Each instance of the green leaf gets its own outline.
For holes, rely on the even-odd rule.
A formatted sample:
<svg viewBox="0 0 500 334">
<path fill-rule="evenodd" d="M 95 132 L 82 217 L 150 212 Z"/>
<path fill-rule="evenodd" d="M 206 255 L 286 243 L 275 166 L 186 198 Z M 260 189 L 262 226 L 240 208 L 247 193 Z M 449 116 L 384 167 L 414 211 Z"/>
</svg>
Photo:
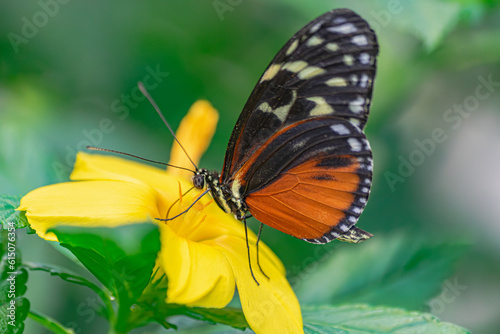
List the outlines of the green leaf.
<svg viewBox="0 0 500 334">
<path fill-rule="evenodd" d="M 5 333 L 22 333 L 24 329 L 24 322 L 29 312 L 30 306 L 29 300 L 23 297 L 27 289 L 26 285 L 28 278 L 28 273 L 21 263 L 20 255 L 16 248 L 16 241 L 11 232 L 3 230 L 0 233 L 0 256 L 1 260 L 0 265 L 0 329 L 6 330 Z"/>
<path fill-rule="evenodd" d="M 242 310 L 234 308 L 215 309 L 199 308 L 186 308 L 183 314 L 191 318 L 207 322 L 211 324 L 221 324 L 230 326 L 237 329 L 243 330 L 249 327 L 243 314 Z"/>
<path fill-rule="evenodd" d="M 24 213 L 15 209 L 19 207 L 20 200 L 23 196 L 16 196 L 0 195 L 0 220 L 2 224 L 2 229 L 9 229 L 13 228 L 16 229 L 23 228 L 28 226 L 28 222 Z"/>
<path fill-rule="evenodd" d="M 91 282 L 85 278 L 70 272 L 66 269 L 64 269 L 51 265 L 35 263 L 27 262 L 23 264 L 27 268 L 32 271 L 41 271 L 49 273 L 52 276 L 56 276 L 67 282 L 87 287 L 94 291 L 98 295 L 99 295 L 103 302 L 106 307 L 98 310 L 103 316 L 109 319 L 110 316 L 113 312 L 113 310 L 108 293 L 95 284 Z"/>
<path fill-rule="evenodd" d="M 299 299 L 302 303 L 327 304 L 358 303 L 368 303 L 372 305 L 384 305 L 414 309 L 425 307 L 426 302 L 438 293 L 442 283 L 452 272 L 455 263 L 463 254 L 466 248 L 462 245 L 440 245 L 434 246 L 424 242 L 404 237 L 386 237 L 378 236 L 358 245 L 340 245 L 332 251 L 329 257 L 325 258 L 326 262 L 313 271 L 306 269 L 307 277 L 299 276 L 291 279 Z"/>
<path fill-rule="evenodd" d="M 87 228 L 62 226 L 52 230 L 56 235 L 62 246 L 70 250 L 95 277 L 115 296 L 118 306 L 118 314 L 115 324 L 119 331 L 123 331 L 127 324 L 127 320 L 130 314 L 130 307 L 140 296 L 150 279 L 157 255 L 160 249 L 159 234 L 158 228 L 155 224 L 145 223 L 111 228 Z"/>
<path fill-rule="evenodd" d="M 132 319 L 131 324 L 134 324 L 134 328 L 145 325 L 152 322 L 157 322 L 167 329 L 177 327 L 166 320 L 173 316 L 183 315 L 190 318 L 206 322 L 212 325 L 217 324 L 227 325 L 242 330 L 249 328 L 243 313 L 241 309 L 227 307 L 223 309 L 204 308 L 196 307 L 189 307 L 182 305 L 164 303 L 166 296 L 166 277 L 165 275 L 160 279 L 156 280 L 153 284 L 149 284 L 148 287 L 139 301 L 132 311 Z"/>
<path fill-rule="evenodd" d="M 366 305 L 346 305 L 337 307 L 323 306 L 313 306 L 303 307 L 304 330 L 306 334 L 365 334 L 383 334 L 387 333 L 398 334 L 425 333 L 456 334 L 465 334 L 470 332 L 465 329 L 449 323 L 442 322 L 437 318 L 430 314 L 406 311 L 402 309 L 382 307 L 373 307 Z"/>
<path fill-rule="evenodd" d="M 471 332 L 458 326 L 441 321 L 433 315 L 424 313 L 407 311 L 402 309 L 383 307 L 374 307 L 366 305 L 345 305 L 336 307 L 323 305 L 316 306 L 303 306 L 302 311 L 305 334 L 384 334 L 388 333 L 397 334 L 431 333 L 450 334 L 466 334 Z M 242 332 L 219 324 L 216 326 L 206 326 L 180 330 L 176 333 L 183 334 L 240 333 Z"/>
<path fill-rule="evenodd" d="M 50 330 L 51 333 L 58 334 L 74 334 L 76 333 L 72 329 L 64 327 L 64 326 L 52 318 L 42 314 L 33 310 L 28 315 L 30 318 L 46 328 L 46 329 Z"/>
<path fill-rule="evenodd" d="M 129 297 L 134 299 L 138 298 L 149 280 L 156 257 L 160 248 L 159 239 L 159 234 L 156 224 L 136 224 L 117 228 L 86 228 L 62 226 L 52 230 L 56 235 L 62 246 L 70 250 L 95 277 L 105 286 L 117 296 L 123 288 L 130 293 Z"/>
<path fill-rule="evenodd" d="M 155 311 L 155 317 L 165 318 L 177 315 L 183 315 L 193 319 L 206 322 L 211 325 L 219 324 L 226 325 L 239 330 L 244 330 L 250 327 L 249 326 L 245 319 L 244 315 L 241 309 L 227 307 L 223 309 L 188 307 L 182 305 L 164 304 Z"/>
<path fill-rule="evenodd" d="M 85 278 L 70 272 L 66 269 L 63 269 L 53 265 L 42 264 L 38 263 L 27 262 L 23 264 L 27 268 L 32 271 L 41 271 L 49 273 L 52 276 L 57 276 L 66 281 L 70 283 L 76 284 L 88 287 L 93 290 L 97 292 L 98 291 L 104 291 L 96 285 Z"/>
</svg>

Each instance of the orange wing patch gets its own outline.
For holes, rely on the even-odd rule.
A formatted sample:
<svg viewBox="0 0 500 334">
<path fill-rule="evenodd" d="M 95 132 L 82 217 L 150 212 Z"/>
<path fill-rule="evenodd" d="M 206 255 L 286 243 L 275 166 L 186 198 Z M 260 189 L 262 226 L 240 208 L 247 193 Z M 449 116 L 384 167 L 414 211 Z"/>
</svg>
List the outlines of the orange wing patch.
<svg viewBox="0 0 500 334">
<path fill-rule="evenodd" d="M 283 232 L 302 239 L 317 239 L 322 237 L 339 224 L 342 219 L 346 218 L 348 210 L 356 199 L 356 193 L 360 183 L 360 178 L 356 173 L 360 165 L 355 157 L 347 156 L 337 157 L 343 160 L 344 164 L 337 167 L 322 165 L 320 160 L 308 161 L 284 173 L 275 181 L 263 188 L 250 194 L 246 198 L 246 202 L 250 208 L 251 214 L 260 221 Z"/>
</svg>

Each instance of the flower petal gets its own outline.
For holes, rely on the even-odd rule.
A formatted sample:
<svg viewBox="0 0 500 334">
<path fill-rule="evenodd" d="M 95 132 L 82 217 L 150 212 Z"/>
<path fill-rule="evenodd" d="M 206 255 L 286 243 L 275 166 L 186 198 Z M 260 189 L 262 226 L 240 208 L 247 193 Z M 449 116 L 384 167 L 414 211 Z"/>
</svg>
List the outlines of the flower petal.
<svg viewBox="0 0 500 334">
<path fill-rule="evenodd" d="M 176 137 L 186 150 L 193 162 L 197 164 L 203 154 L 206 150 L 215 132 L 217 123 L 219 118 L 218 113 L 208 101 L 204 100 L 199 100 L 194 103 L 189 110 L 187 115 L 183 119 L 176 132 Z M 171 151 L 169 163 L 173 165 L 193 169 L 193 166 L 184 152 L 179 145 L 175 142 Z M 168 167 L 167 171 L 174 175 L 189 178 L 192 174 L 184 170 Z"/>
<path fill-rule="evenodd" d="M 215 239 L 221 236 L 221 235 L 232 236 L 245 239 L 245 229 L 243 223 L 237 220 L 230 214 L 223 213 L 214 202 L 209 207 L 205 209 L 206 218 L 202 229 L 198 230 L 196 235 L 191 236 L 192 240 L 199 240 L 201 243 L 208 239 Z M 261 241 L 259 244 L 259 254 L 260 258 L 265 257 L 271 264 L 275 268 L 283 275 L 285 275 L 285 267 L 276 255 L 266 244 Z M 255 245 L 258 237 L 248 228 L 248 239 L 251 246 Z M 213 211 L 219 211 L 217 213 Z"/>
<path fill-rule="evenodd" d="M 159 215 L 154 190 L 145 185 L 118 181 L 89 181 L 85 182 L 78 182 L 62 183 L 39 188 L 32 191 L 22 198 L 18 210 L 25 211 L 31 227 L 36 230 L 37 234 L 44 239 L 56 241 L 55 234 L 45 232 L 55 226 L 62 225 L 96 227 L 110 227 L 146 221 Z"/>
<path fill-rule="evenodd" d="M 168 223 L 170 227 L 174 230 L 176 234 L 193 241 L 203 243 L 212 239 L 216 239 L 222 235 L 227 235 L 240 237 L 244 238 L 245 233 L 244 226 L 240 221 L 236 220 L 233 216 L 222 211 L 209 195 L 206 195 L 201 199 L 186 213 L 180 217 Z M 259 246 L 260 257 L 265 257 L 284 275 L 285 269 L 282 263 L 279 259 L 271 250 L 268 246 L 261 242 Z M 181 209 L 176 204 L 172 209 L 171 216 L 184 210 L 191 204 L 192 204 L 201 193 L 201 191 L 191 191 L 183 197 Z M 258 238 L 249 228 L 248 232 L 249 244 L 254 246 Z"/>
<path fill-rule="evenodd" d="M 161 251 L 161 261 L 168 278 L 167 303 L 183 304 L 189 306 L 221 308 L 227 305 L 233 297 L 235 289 L 235 280 L 232 269 L 223 253 L 218 249 L 191 241 L 177 235 L 167 224 L 162 224 L 161 233 L 162 246 Z"/>
<path fill-rule="evenodd" d="M 235 274 L 242 307 L 246 319 L 252 329 L 257 333 L 303 333 L 302 317 L 298 300 L 282 272 L 265 257 L 260 258 L 262 269 L 271 279 L 265 278 L 258 268 L 255 253 L 251 252 L 253 272 L 260 285 L 256 284 L 249 271 L 245 239 L 232 236 L 222 236 L 217 240 L 213 241 L 214 245 L 223 250 Z M 251 251 L 256 251 L 252 246 Z"/>
<path fill-rule="evenodd" d="M 173 176 L 162 169 L 141 163 L 112 156 L 108 156 L 97 154 L 89 154 L 82 152 L 78 152 L 74 169 L 70 177 L 73 180 L 114 180 L 130 182 L 143 185 L 145 184 L 155 189 L 158 193 L 157 200 L 159 204 L 159 209 L 160 217 L 164 217 L 165 213 L 173 202 L 178 199 L 179 195 L 178 191 L 180 182 L 185 190 L 192 186 L 186 181 Z"/>
</svg>

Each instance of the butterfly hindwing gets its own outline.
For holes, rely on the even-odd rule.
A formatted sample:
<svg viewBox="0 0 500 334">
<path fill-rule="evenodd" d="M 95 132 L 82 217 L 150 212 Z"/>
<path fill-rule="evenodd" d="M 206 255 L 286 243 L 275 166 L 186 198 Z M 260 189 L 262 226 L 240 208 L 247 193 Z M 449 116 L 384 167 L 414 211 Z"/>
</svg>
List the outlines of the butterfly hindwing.
<svg viewBox="0 0 500 334">
<path fill-rule="evenodd" d="M 324 243 L 339 237 L 353 226 L 364 208 L 368 198 L 372 173 L 372 163 L 370 147 L 364 135 L 359 128 L 344 120 L 334 117 L 321 117 L 297 122 L 275 133 L 242 167 L 235 175 L 232 192 L 244 198 L 252 215 L 260 221 L 286 233 L 313 243 Z"/>
<path fill-rule="evenodd" d="M 247 102 L 233 131 L 227 150 L 221 179 L 222 183 L 229 183 L 248 157 L 252 156 L 273 134 L 285 127 L 301 120 L 327 116 L 332 116 L 345 120 L 363 130 L 370 106 L 378 47 L 375 34 L 361 17 L 347 9 L 339 9 L 328 12 L 311 22 L 294 35 L 278 53 L 260 79 Z"/>
</svg>

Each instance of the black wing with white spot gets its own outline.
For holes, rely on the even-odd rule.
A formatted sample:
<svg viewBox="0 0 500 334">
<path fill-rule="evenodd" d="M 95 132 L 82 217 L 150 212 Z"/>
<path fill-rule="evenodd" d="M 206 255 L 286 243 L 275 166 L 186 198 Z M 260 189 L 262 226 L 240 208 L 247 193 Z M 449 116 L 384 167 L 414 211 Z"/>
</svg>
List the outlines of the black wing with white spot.
<svg viewBox="0 0 500 334">
<path fill-rule="evenodd" d="M 375 34 L 364 19 L 349 9 L 337 9 L 329 12 L 312 21 L 293 36 L 278 53 L 266 70 L 251 94 L 242 112 L 232 133 L 226 154 L 223 170 L 221 174 L 221 182 L 226 184 L 234 180 L 234 175 L 253 154 L 274 134 L 281 129 L 298 121 L 320 117 L 338 117 L 340 122 L 348 122 L 362 130 L 368 117 L 376 68 L 376 56 L 378 52 L 378 46 Z"/>
</svg>

